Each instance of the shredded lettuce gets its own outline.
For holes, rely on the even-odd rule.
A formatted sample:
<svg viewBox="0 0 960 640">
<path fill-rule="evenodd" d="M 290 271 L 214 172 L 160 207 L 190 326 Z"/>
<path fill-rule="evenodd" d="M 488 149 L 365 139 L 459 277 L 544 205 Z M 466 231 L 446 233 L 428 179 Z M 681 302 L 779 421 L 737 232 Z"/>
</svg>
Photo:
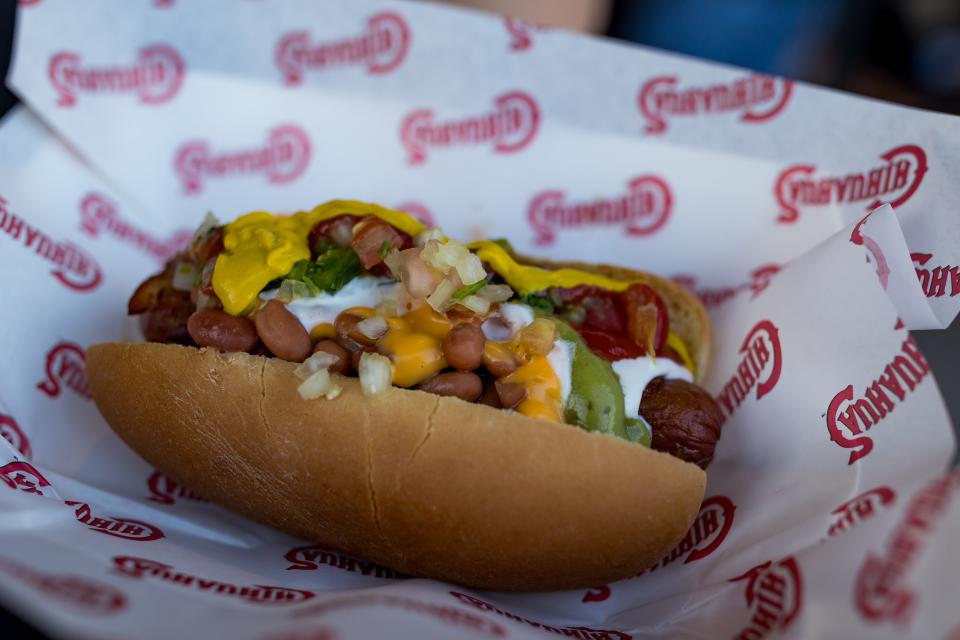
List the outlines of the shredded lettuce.
<svg viewBox="0 0 960 640">
<path fill-rule="evenodd" d="M 555 311 L 555 307 L 549 296 L 543 293 L 528 293 L 519 298 L 520 303 L 529 306 L 537 312 L 543 314 L 552 315 Z"/>
<path fill-rule="evenodd" d="M 296 262 L 290 272 L 281 279 L 281 288 L 286 281 L 292 283 L 284 290 L 293 293 L 293 297 L 310 297 L 318 295 L 322 292 L 335 293 L 363 272 L 358 256 L 351 248 L 330 247 L 314 261 L 304 260 Z"/>
</svg>

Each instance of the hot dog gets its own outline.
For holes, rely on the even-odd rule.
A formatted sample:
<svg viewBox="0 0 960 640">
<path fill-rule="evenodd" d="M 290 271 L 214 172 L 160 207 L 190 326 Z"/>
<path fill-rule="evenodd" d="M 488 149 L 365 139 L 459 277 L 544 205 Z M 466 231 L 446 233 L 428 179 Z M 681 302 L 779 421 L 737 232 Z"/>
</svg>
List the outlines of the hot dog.
<svg viewBox="0 0 960 640">
<path fill-rule="evenodd" d="M 207 498 L 280 529 L 390 566 L 399 571 L 493 590 L 546 590 L 585 587 L 633 575 L 655 562 L 680 540 L 697 514 L 722 417 L 710 396 L 697 385 L 709 363 L 710 327 L 704 307 L 681 286 L 650 274 L 607 266 L 549 262 L 516 256 L 507 243 L 488 241 L 463 244 L 397 211 L 354 201 L 335 201 L 287 217 L 255 212 L 226 225 L 206 221 L 190 248 L 137 288 L 127 310 L 140 318 L 147 344 L 100 344 L 88 350 L 87 365 L 93 397 L 113 430 L 148 461 Z"/>
</svg>

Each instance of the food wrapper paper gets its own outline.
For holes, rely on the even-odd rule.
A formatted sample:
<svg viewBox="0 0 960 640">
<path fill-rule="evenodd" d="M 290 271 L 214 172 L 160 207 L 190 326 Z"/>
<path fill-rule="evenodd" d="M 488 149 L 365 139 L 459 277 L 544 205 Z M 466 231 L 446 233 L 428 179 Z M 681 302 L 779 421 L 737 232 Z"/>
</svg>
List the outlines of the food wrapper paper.
<svg viewBox="0 0 960 640">
<path fill-rule="evenodd" d="M 262 640 L 365 638 L 666 638 L 959 637 L 960 617 L 951 601 L 960 564 L 950 545 L 960 531 L 960 476 L 947 471 L 955 441 L 936 382 L 908 330 L 946 327 L 960 309 L 959 119 L 861 99 L 752 72 L 426 3 L 248 0 L 220 3 L 37 0 L 21 3 L 10 85 L 25 101 L 0 123 L 0 268 L 5 275 L 0 393 L 0 601 L 55 638 L 238 637 Z M 145 463 L 109 431 L 90 399 L 84 368 L 84 349 L 95 342 L 139 339 L 124 304 L 136 285 L 182 246 L 207 210 L 227 219 L 250 210 L 295 211 L 334 197 L 365 199 L 402 208 L 461 237 L 504 236 L 525 253 L 624 264 L 674 277 L 698 293 L 711 310 L 717 343 L 706 384 L 726 416 L 701 513 L 684 540 L 657 565 L 628 580 L 578 591 L 535 594 L 492 593 L 415 578 L 299 540 L 228 513 Z"/>
</svg>

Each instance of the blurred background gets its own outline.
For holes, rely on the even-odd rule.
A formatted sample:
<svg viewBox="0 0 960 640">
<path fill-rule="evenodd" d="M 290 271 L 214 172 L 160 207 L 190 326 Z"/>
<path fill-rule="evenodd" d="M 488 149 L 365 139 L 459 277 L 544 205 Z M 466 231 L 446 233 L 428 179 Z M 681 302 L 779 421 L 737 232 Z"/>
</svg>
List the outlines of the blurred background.
<svg viewBox="0 0 960 640">
<path fill-rule="evenodd" d="M 691 0 L 452 0 L 448 3 L 505 14 L 539 24 L 593 33 L 805 81 L 911 106 L 960 114 L 960 0 Z M 934 370 L 956 426 L 960 416 L 960 321 L 947 331 L 928 331 L 915 334 Z M 16 0 L 0 0 L 0 73 L 6 74 L 15 22 Z M 43 637 L 0 609 L 0 637 Z M 16 103 L 16 96 L 0 86 L 0 116 Z"/>
</svg>

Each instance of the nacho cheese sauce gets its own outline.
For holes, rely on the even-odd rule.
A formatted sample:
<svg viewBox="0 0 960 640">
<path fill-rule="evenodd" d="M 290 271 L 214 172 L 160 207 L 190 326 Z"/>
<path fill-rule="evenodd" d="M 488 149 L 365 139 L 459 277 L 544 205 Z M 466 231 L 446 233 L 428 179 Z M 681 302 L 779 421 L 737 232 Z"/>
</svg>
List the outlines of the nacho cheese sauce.
<svg viewBox="0 0 960 640">
<path fill-rule="evenodd" d="M 276 297 L 275 291 L 262 291 L 268 283 L 289 273 L 296 262 L 312 258 L 307 236 L 316 223 L 342 215 L 375 216 L 412 237 L 425 230 L 424 225 L 405 213 L 361 202 L 340 200 L 321 205 L 308 212 L 298 212 L 290 216 L 276 216 L 266 212 L 251 212 L 224 227 L 224 251 L 218 256 L 212 279 L 213 288 L 227 313 L 243 316 L 252 312 L 260 302 Z M 488 340 L 519 355 L 522 364 L 502 380 L 522 384 L 528 393 L 516 410 L 525 415 L 560 422 L 571 390 L 571 371 L 575 345 L 558 339 L 548 355 L 524 356 L 512 342 L 517 333 L 536 318 L 530 306 L 503 302 L 489 315 L 499 320 L 494 326 L 484 321 L 483 329 Z M 442 352 L 442 340 L 454 325 L 447 317 L 424 304 L 403 315 L 388 317 L 388 330 L 379 343 L 381 350 L 389 354 L 393 363 L 393 385 L 413 388 L 448 367 Z M 315 339 L 334 336 L 333 322 L 345 310 L 368 318 L 394 280 L 360 275 L 337 292 L 291 300 L 286 307 Z M 544 291 L 552 287 L 569 288 L 586 285 L 622 292 L 634 283 L 566 267 L 552 271 L 517 263 L 509 253 L 494 242 L 482 241 L 469 244 L 470 249 L 520 295 Z M 651 380 L 661 375 L 691 380 L 692 362 L 683 343 L 671 333 L 667 341 L 680 355 L 687 368 L 665 358 L 640 357 L 611 363 L 624 391 L 626 416 L 637 418 L 643 391 Z"/>
</svg>

